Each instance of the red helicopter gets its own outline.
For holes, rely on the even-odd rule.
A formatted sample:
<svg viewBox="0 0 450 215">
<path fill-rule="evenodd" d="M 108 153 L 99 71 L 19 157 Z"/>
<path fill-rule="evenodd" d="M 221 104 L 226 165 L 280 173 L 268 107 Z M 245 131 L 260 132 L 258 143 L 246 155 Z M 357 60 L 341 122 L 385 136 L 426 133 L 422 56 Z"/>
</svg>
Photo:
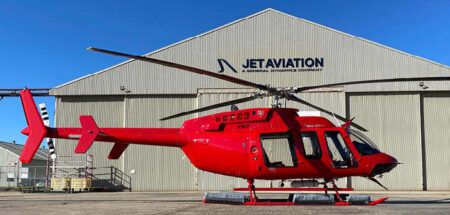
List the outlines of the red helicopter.
<svg viewBox="0 0 450 215">
<path fill-rule="evenodd" d="M 360 132 L 349 128 L 352 126 L 363 131 L 367 131 L 363 127 L 339 115 L 307 102 L 293 95 L 308 90 L 327 87 L 387 82 L 422 81 L 439 81 L 450 80 L 450 77 L 399 78 L 357 81 L 301 87 L 278 88 L 255 83 L 226 75 L 188 66 L 147 57 L 127 54 L 94 48 L 87 48 L 90 50 L 158 64 L 216 78 L 260 90 L 261 92 L 248 97 L 225 102 L 165 117 L 161 121 L 177 117 L 221 107 L 230 106 L 264 97 L 272 96 L 274 100 L 273 108 L 256 108 L 240 110 L 234 108 L 229 112 L 218 113 L 185 121 L 181 128 L 99 128 L 91 115 L 80 116 L 81 128 L 51 128 L 44 125 L 29 89 L 21 90 L 20 95 L 28 126 L 21 132 L 29 136 L 19 159 L 24 163 L 30 162 L 44 138 L 80 139 L 74 153 L 86 153 L 94 141 L 110 142 L 115 143 L 108 157 L 117 160 L 130 144 L 156 145 L 181 148 L 194 166 L 199 169 L 214 173 L 247 179 L 249 196 L 244 196 L 240 203 L 252 205 L 261 204 L 276 204 L 256 198 L 254 179 L 279 180 L 319 178 L 324 178 L 324 191 L 332 190 L 336 191 L 334 204 L 345 205 L 352 204 L 337 192 L 341 190 L 336 186 L 335 179 L 343 177 L 354 176 L 366 177 L 382 186 L 374 177 L 390 171 L 398 165 L 398 161 L 393 157 L 380 151 L 371 140 Z M 314 116 L 299 116 L 296 109 L 280 108 L 279 99 L 295 101 L 334 116 L 346 123 L 337 127 L 324 117 Z M 283 156 L 268 155 L 266 148 L 275 143 Z M 225 202 L 221 195 L 207 194 L 213 198 L 205 200 Z M 365 202 L 374 205 L 387 199 L 383 198 L 372 202 Z M 278 204 L 295 204 L 296 200 L 280 203 Z M 326 183 L 331 183 L 333 187 L 329 189 Z"/>
</svg>

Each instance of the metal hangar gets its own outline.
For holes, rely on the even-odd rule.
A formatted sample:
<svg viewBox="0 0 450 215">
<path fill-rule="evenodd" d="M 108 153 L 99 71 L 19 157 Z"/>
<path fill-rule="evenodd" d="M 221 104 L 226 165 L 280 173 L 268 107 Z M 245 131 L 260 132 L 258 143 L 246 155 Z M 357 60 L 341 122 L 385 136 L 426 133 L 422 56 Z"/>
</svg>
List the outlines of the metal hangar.
<svg viewBox="0 0 450 215">
<path fill-rule="evenodd" d="M 435 76 L 450 76 L 450 70 L 448 66 L 415 56 L 302 19 L 271 9 L 267 9 L 199 35 L 149 53 L 146 56 L 201 68 L 272 86 L 300 86 L 358 80 L 389 78 Z M 450 160 L 447 156 L 450 152 L 450 82 L 407 82 L 328 88 L 302 93 L 301 98 L 342 115 L 356 117 L 355 121 L 369 129 L 367 133 L 382 150 L 394 155 L 402 164 L 380 181 L 392 190 L 450 190 L 449 172 L 440 168 L 450 166 Z M 93 115 L 100 127 L 180 127 L 183 121 L 196 116 L 209 114 L 213 111 L 166 121 L 158 121 L 162 117 L 215 103 L 250 95 L 256 91 L 222 81 L 144 62 L 130 60 L 53 88 L 49 93 L 56 97 L 56 126 L 61 127 L 79 126 L 78 116 L 84 114 Z M 247 185 L 245 180 L 212 174 L 195 169 L 178 148 L 167 148 L 131 145 L 119 160 L 108 160 L 107 156 L 113 145 L 106 143 L 94 143 L 89 153 L 94 154 L 94 165 L 100 167 L 112 165 L 132 176 L 132 191 L 163 191 L 224 190 Z M 339 183 L 361 190 L 379 190 L 377 185 L 365 179 L 342 179 Z M 56 149 L 58 154 L 72 154 L 77 141 L 57 140 Z M 239 105 L 239 108 L 270 106 L 267 98 Z M 313 109 L 287 101 L 287 106 L 309 112 Z M 278 182 L 258 181 L 257 186 L 277 186 Z M 213 112 L 228 110 L 224 108 Z"/>
</svg>

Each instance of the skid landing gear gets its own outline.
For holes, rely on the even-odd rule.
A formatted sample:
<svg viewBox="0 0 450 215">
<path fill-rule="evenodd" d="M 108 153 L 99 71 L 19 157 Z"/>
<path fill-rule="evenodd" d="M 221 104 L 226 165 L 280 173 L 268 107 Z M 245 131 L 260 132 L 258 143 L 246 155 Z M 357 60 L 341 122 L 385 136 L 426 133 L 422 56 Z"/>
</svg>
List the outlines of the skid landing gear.
<svg viewBox="0 0 450 215">
<path fill-rule="evenodd" d="M 248 188 L 235 188 L 234 191 L 247 191 L 248 195 L 242 192 L 222 192 L 210 193 L 212 192 L 205 193 L 203 200 L 204 203 L 217 203 L 230 204 L 253 205 L 334 205 L 339 206 L 362 205 L 374 206 L 385 201 L 389 198 L 381 198 L 371 202 L 370 196 L 366 195 L 341 194 L 340 191 L 351 191 L 351 188 L 338 188 L 333 179 L 325 180 L 324 187 L 322 188 L 255 188 L 253 179 L 248 179 Z M 261 191 L 324 191 L 324 194 L 316 193 L 294 193 L 290 194 L 288 199 L 261 199 L 256 196 L 256 190 Z M 332 188 L 327 187 L 327 182 L 332 182 Z M 328 194 L 329 191 L 334 191 L 334 194 Z"/>
<path fill-rule="evenodd" d="M 246 201 L 250 203 L 255 203 L 257 202 L 256 191 L 255 193 L 254 179 L 249 179 L 247 180 L 248 184 L 249 196 L 249 201 Z"/>
</svg>

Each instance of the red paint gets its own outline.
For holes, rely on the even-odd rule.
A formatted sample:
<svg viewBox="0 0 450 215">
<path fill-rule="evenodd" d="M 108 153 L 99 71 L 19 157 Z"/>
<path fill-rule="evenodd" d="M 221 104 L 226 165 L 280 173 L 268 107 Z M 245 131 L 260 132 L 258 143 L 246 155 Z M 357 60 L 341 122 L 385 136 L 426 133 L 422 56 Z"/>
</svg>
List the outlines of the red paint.
<svg viewBox="0 0 450 215">
<path fill-rule="evenodd" d="M 20 93 L 28 124 L 28 127 L 21 132 L 29 136 L 20 158 L 23 163 L 29 162 L 39 146 L 44 137 L 68 139 L 80 139 L 76 152 L 84 152 L 88 150 L 93 140 L 98 141 L 116 143 L 110 157 L 116 160 L 127 146 L 121 144 L 135 144 L 180 147 L 190 160 L 193 165 L 202 170 L 219 174 L 249 179 L 264 179 L 268 180 L 281 179 L 316 178 L 323 178 L 330 179 L 349 176 L 368 176 L 377 164 L 388 164 L 397 163 L 396 159 L 383 153 L 361 156 L 352 143 L 344 127 L 337 127 L 323 117 L 299 117 L 296 109 L 284 108 L 255 108 L 214 114 L 185 121 L 181 128 L 98 128 L 92 116 L 81 116 L 82 128 L 49 128 L 44 126 L 29 90 L 24 89 Z M 296 161 L 294 167 L 269 167 L 265 164 L 261 142 L 261 134 L 286 133 L 291 134 Z M 335 168 L 330 157 L 324 132 L 337 131 L 343 138 L 348 148 L 355 158 L 356 165 L 346 168 Z M 322 153 L 320 159 L 309 159 L 305 156 L 300 134 L 307 131 L 316 132 Z"/>
<path fill-rule="evenodd" d="M 334 203 L 336 206 L 348 206 L 351 204 L 349 202 L 343 201 L 338 201 Z"/>
<path fill-rule="evenodd" d="M 381 203 L 387 200 L 389 198 L 385 197 L 383 198 L 381 198 L 376 200 L 369 203 L 369 205 L 373 206 Z"/>
<path fill-rule="evenodd" d="M 98 126 L 97 126 L 95 121 L 92 116 L 80 116 L 80 123 L 82 127 L 82 133 L 78 144 L 75 149 L 75 153 L 86 153 L 91 146 L 94 141 L 99 133 L 99 131 Z"/>
<path fill-rule="evenodd" d="M 124 151 L 125 151 L 129 144 L 123 143 L 114 143 L 114 145 L 112 149 L 111 150 L 110 154 L 108 155 L 108 159 L 118 159 Z"/>
<path fill-rule="evenodd" d="M 282 188 L 276 187 L 278 188 L 255 188 L 255 191 L 333 191 L 336 190 L 332 188 L 328 188 L 310 187 L 290 188 Z M 338 188 L 338 191 L 352 191 L 355 189 L 351 188 Z M 232 190 L 237 191 L 248 191 L 248 188 L 235 188 Z"/>
<path fill-rule="evenodd" d="M 23 130 L 22 132 L 28 135 L 25 145 L 19 159 L 23 163 L 27 163 L 31 162 L 42 141 L 47 134 L 47 129 L 43 123 L 42 119 L 38 111 L 35 103 L 29 90 L 24 90 L 20 92 L 20 94 L 22 103 L 25 114 L 26 119 L 29 127 Z"/>
</svg>

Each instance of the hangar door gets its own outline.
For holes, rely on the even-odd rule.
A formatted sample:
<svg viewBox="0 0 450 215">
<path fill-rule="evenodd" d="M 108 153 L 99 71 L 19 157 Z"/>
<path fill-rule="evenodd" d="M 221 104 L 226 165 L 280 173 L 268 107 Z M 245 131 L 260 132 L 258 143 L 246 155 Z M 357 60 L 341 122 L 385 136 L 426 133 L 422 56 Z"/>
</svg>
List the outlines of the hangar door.
<svg viewBox="0 0 450 215">
<path fill-rule="evenodd" d="M 424 124 L 426 168 L 426 190 L 450 190 L 450 172 L 448 168 L 450 167 L 450 160 L 448 157 L 450 154 L 450 97 L 449 93 L 434 93 L 429 95 L 425 94 L 423 98 Z"/>
<path fill-rule="evenodd" d="M 420 94 L 350 94 L 348 98 L 348 111 L 351 117 L 356 117 L 355 122 L 370 130 L 365 134 L 374 141 L 380 150 L 392 155 L 397 158 L 399 162 L 404 163 L 399 165 L 389 173 L 384 175 L 380 182 L 388 188 L 392 190 L 423 190 L 422 165 L 421 134 L 420 99 Z M 361 190 L 384 190 L 367 179 L 359 177 L 352 177 L 352 187 Z"/>
</svg>

